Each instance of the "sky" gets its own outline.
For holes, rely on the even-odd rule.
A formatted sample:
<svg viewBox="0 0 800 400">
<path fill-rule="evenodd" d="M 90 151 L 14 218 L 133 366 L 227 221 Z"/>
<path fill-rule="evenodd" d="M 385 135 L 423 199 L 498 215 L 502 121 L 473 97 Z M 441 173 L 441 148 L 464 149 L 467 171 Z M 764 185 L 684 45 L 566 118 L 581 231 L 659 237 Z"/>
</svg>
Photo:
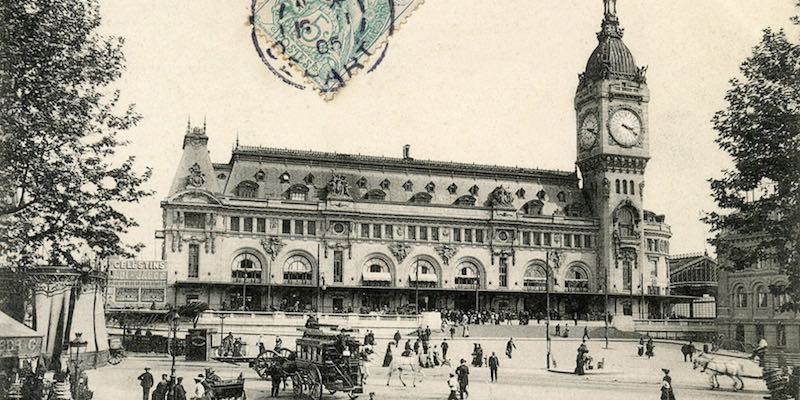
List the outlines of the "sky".
<svg viewBox="0 0 800 400">
<path fill-rule="evenodd" d="M 386 58 L 372 74 L 357 74 L 333 100 L 326 103 L 310 90 L 298 90 L 276 79 L 260 60 L 250 38 L 249 0 L 101 0 L 102 33 L 125 38 L 126 71 L 116 85 L 125 103 L 134 103 L 143 120 L 124 135 L 131 142 L 117 156 L 136 155 L 138 168 L 151 167 L 154 175 L 145 187 L 155 192 L 151 198 L 121 208 L 141 224 L 124 237 L 128 243 L 143 242 L 146 246 L 139 258 L 158 258 L 160 251 L 153 234 L 161 227 L 160 201 L 165 198 L 179 160 L 188 117 L 197 125 L 206 120 L 212 161 L 227 163 L 237 136 L 240 144 L 400 157 L 403 144 L 409 144 L 414 158 L 573 171 L 576 154 L 576 127 L 573 100 L 578 78 L 596 44 L 603 10 L 602 0 L 515 0 L 493 1 L 429 0 L 421 5 L 390 39 Z M 715 112 L 725 107 L 724 94 L 765 27 L 786 27 L 794 36 L 798 33 L 788 20 L 795 11 L 794 0 L 619 0 L 617 7 L 626 43 L 640 66 L 648 65 L 647 80 L 651 95 L 649 107 L 650 160 L 646 171 L 645 208 L 665 215 L 673 233 L 672 254 L 708 251 L 708 227 L 698 219 L 714 207 L 707 181 L 731 163 L 714 142 L 716 134 L 710 121 Z"/>
</svg>

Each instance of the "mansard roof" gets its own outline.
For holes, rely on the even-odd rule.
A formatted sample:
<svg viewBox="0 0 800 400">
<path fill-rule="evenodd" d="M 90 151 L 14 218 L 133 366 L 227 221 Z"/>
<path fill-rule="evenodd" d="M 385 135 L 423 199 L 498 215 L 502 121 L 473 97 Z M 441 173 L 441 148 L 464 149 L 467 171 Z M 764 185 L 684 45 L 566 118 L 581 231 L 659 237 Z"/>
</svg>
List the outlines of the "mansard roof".
<svg viewBox="0 0 800 400">
<path fill-rule="evenodd" d="M 239 159 L 269 162 L 279 162 L 310 165 L 332 167 L 345 167 L 380 170 L 386 171 L 390 170 L 431 174 L 440 174 L 464 176 L 489 177 L 501 179 L 528 180 L 548 180 L 563 183 L 578 182 L 577 174 L 573 171 L 548 170 L 517 167 L 415 159 L 338 153 L 252 146 L 238 146 L 233 152 L 230 164 Z"/>
</svg>

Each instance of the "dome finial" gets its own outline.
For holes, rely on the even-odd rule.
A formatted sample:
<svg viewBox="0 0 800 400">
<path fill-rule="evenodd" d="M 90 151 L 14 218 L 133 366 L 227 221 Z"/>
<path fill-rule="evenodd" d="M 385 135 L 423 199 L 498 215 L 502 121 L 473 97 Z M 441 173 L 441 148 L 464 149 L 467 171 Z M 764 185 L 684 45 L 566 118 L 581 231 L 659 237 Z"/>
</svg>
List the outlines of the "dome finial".
<svg viewBox="0 0 800 400">
<path fill-rule="evenodd" d="M 617 18 L 616 7 L 616 0 L 603 0 L 604 2 L 604 19 L 607 20 L 616 20 Z"/>
</svg>

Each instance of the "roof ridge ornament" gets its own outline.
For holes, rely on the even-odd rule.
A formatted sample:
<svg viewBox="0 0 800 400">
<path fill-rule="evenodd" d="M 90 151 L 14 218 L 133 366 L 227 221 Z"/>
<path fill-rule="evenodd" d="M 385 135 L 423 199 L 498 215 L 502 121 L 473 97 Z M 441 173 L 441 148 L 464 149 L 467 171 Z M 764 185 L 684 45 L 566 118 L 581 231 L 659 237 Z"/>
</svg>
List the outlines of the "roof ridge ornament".
<svg viewBox="0 0 800 400">
<path fill-rule="evenodd" d="M 617 15 L 616 4 L 616 0 L 603 0 L 604 4 L 604 18 L 601 25 L 601 31 L 596 34 L 599 41 L 612 37 L 621 39 L 625 30 L 619 26 L 619 19 Z"/>
</svg>

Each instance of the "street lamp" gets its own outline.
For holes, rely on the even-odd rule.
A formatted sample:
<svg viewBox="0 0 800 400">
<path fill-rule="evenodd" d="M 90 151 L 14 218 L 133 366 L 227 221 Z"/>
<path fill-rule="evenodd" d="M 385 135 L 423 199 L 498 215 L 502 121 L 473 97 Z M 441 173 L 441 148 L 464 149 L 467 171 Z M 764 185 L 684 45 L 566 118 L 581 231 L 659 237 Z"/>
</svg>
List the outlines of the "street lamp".
<svg viewBox="0 0 800 400">
<path fill-rule="evenodd" d="M 224 340 L 224 320 L 227 316 L 227 315 L 223 313 L 219 313 L 218 316 L 220 319 L 220 346 L 219 344 L 220 354 L 218 355 L 222 356 L 225 355 L 221 352 L 223 351 L 222 346 L 222 344 Z"/>
<path fill-rule="evenodd" d="M 546 282 L 545 280 L 546 286 L 546 366 L 549 371 L 550 368 L 551 345 L 550 330 L 550 264 L 549 262 L 550 254 L 548 251 L 546 264 L 545 268 Z"/>
<path fill-rule="evenodd" d="M 324 276 L 320 275 L 319 276 L 317 282 L 317 312 L 318 314 L 322 313 L 323 309 L 322 308 L 322 290 L 325 290 L 326 287 L 325 280 Z"/>
<path fill-rule="evenodd" d="M 173 400 L 175 397 L 175 392 L 174 394 L 176 380 L 175 373 L 175 368 L 177 348 L 177 329 L 180 316 L 175 309 L 170 311 L 170 323 L 172 335 L 172 340 L 170 345 L 171 359 L 170 391 L 171 397 Z"/>
<path fill-rule="evenodd" d="M 80 348 L 87 347 L 88 343 L 84 340 L 82 340 L 82 333 L 75 332 L 75 339 L 69 342 L 70 349 L 74 348 L 76 350 L 75 354 L 75 358 L 73 361 L 74 371 L 71 375 L 71 380 L 70 384 L 72 392 L 73 398 L 77 399 L 80 395 L 79 386 L 81 377 L 80 364 L 80 360 L 79 356 L 80 352 Z"/>
<path fill-rule="evenodd" d="M 415 258 L 415 314 L 419 314 L 419 257 Z"/>
</svg>

